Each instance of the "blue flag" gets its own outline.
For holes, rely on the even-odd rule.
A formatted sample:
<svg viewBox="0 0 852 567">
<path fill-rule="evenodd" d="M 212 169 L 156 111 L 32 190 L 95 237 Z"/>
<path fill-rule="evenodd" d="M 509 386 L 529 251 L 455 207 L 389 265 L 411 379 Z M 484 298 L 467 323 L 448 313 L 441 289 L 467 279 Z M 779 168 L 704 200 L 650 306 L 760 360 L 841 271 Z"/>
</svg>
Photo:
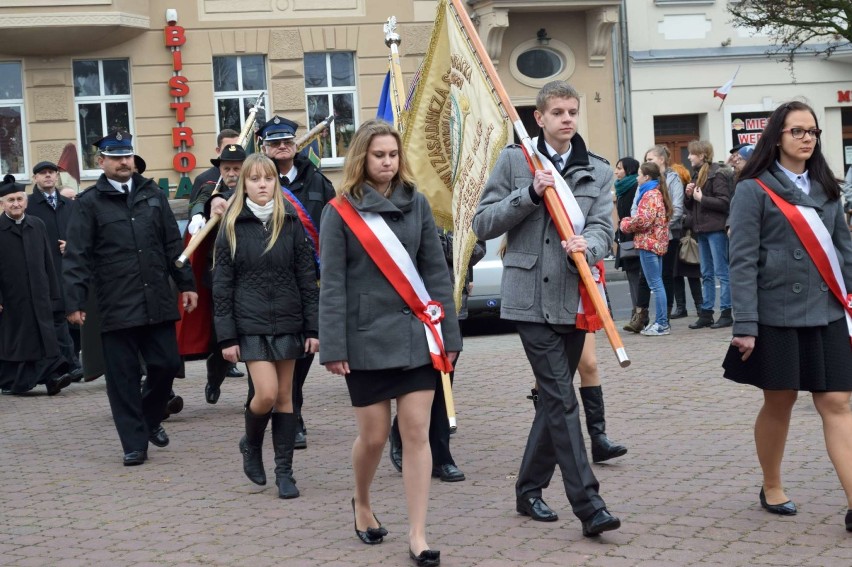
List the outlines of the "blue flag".
<svg viewBox="0 0 852 567">
<path fill-rule="evenodd" d="M 384 80 L 377 112 L 377 118 L 382 119 L 392 124 L 394 124 L 393 104 L 391 98 L 391 78 L 390 71 L 388 71 Z"/>
</svg>

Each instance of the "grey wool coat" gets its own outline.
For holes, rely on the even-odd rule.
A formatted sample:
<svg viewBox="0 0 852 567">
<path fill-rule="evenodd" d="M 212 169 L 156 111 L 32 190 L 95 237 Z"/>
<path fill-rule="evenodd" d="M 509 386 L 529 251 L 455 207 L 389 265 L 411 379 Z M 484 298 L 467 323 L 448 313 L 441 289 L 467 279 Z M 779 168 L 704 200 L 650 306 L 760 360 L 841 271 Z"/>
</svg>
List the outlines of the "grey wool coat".
<svg viewBox="0 0 852 567">
<path fill-rule="evenodd" d="M 507 248 L 503 261 L 501 315 L 504 319 L 528 322 L 575 325 L 579 302 L 579 273 L 561 246 L 561 239 L 544 203 L 536 204 L 531 196 L 533 177 L 521 148 L 517 146 L 508 146 L 502 152 L 486 184 L 473 221 L 473 229 L 478 239 L 487 240 L 508 232 Z M 588 152 L 581 138 L 576 134 L 572 140 L 572 152 L 563 174 L 587 220 L 582 234 L 588 242 L 586 259 L 590 266 L 603 259 L 612 247 L 613 239 L 611 188 L 614 174 L 606 161 Z"/>
<path fill-rule="evenodd" d="M 334 207 L 327 205 L 323 211 L 320 237 L 321 277 L 319 314 L 320 362 L 348 361 L 352 370 L 408 369 L 431 364 L 424 324 L 413 314 L 404 301 L 383 275 Z M 431 297 L 444 306 L 445 317 L 441 325 L 446 351 L 460 351 L 463 344 L 453 302 L 447 266 L 430 207 L 425 197 L 413 188 L 398 185 L 388 200 L 366 184 L 362 199 L 350 199 L 355 208 L 361 211 L 379 213 L 409 253 Z"/>
<path fill-rule="evenodd" d="M 766 192 L 752 178 L 738 182 L 731 206 L 729 252 L 730 276 L 735 335 L 758 336 L 758 324 L 781 327 L 806 327 L 823 326 L 844 317 L 844 309 L 831 292 L 787 219 L 774 204 Z M 758 177 L 782 198 L 792 204 L 815 208 L 832 237 L 847 291 L 852 290 L 852 243 L 840 200 L 830 201 L 822 186 L 811 178 L 811 194 L 806 194 L 793 184 L 775 165 Z"/>
</svg>

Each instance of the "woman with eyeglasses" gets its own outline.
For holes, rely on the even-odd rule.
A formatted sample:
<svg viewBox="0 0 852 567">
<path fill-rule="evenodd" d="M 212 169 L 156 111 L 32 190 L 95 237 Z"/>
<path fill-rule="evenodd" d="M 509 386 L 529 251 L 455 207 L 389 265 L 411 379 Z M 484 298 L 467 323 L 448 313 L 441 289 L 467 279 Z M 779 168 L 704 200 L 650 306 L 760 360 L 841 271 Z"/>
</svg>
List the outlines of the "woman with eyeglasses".
<svg viewBox="0 0 852 567">
<path fill-rule="evenodd" d="M 849 407 L 852 390 L 852 323 L 848 292 L 852 290 L 852 239 L 843 213 L 840 188 L 821 151 L 818 122 L 813 110 L 803 102 L 789 102 L 775 110 L 742 173 L 731 205 L 730 226 L 730 269 L 734 315 L 733 340 L 724 364 L 726 378 L 763 389 L 763 405 L 757 417 L 754 432 L 757 454 L 763 475 L 758 501 L 770 514 L 794 515 L 798 509 L 785 493 L 781 477 L 781 465 L 792 411 L 799 391 L 811 391 L 815 408 L 821 417 L 827 450 L 846 495 L 848 508 L 852 510 L 852 412 Z M 852 511 L 846 511 L 845 528 L 852 532 Z"/>
</svg>

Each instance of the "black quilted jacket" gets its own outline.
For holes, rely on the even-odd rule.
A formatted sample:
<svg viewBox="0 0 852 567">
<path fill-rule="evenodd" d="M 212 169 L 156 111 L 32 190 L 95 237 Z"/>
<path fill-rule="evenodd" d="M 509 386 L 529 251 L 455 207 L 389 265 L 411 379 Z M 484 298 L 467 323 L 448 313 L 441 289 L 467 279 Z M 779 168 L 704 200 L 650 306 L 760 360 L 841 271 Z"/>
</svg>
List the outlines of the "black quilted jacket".
<svg viewBox="0 0 852 567">
<path fill-rule="evenodd" d="M 238 343 L 238 336 L 253 335 L 303 334 L 309 338 L 316 338 L 318 334 L 318 302 L 319 294 L 312 248 L 297 217 L 288 213 L 285 226 L 272 249 L 264 254 L 270 233 L 246 206 L 237 219 L 235 228 L 237 245 L 236 254 L 233 259 L 223 232 L 219 234 L 216 243 L 214 276 L 213 281 L 214 323 L 221 349 Z"/>
</svg>

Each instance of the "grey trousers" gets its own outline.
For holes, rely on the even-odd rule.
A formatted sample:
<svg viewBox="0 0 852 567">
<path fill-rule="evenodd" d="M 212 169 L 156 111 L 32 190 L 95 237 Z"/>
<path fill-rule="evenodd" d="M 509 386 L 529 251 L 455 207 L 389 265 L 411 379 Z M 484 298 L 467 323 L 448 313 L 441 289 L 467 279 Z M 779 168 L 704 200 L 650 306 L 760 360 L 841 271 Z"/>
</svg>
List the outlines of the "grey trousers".
<svg viewBox="0 0 852 567">
<path fill-rule="evenodd" d="M 541 497 L 542 489 L 549 485 L 557 464 L 560 468 L 566 493 L 575 515 L 582 520 L 586 520 L 606 505 L 598 493 L 599 485 L 589 465 L 582 434 L 578 403 L 572 382 L 582 351 L 586 333 L 573 327 L 555 328 L 546 324 L 516 322 L 517 329 L 537 382 L 538 396 L 537 410 L 529 434 L 516 485 L 517 498 Z"/>
</svg>

